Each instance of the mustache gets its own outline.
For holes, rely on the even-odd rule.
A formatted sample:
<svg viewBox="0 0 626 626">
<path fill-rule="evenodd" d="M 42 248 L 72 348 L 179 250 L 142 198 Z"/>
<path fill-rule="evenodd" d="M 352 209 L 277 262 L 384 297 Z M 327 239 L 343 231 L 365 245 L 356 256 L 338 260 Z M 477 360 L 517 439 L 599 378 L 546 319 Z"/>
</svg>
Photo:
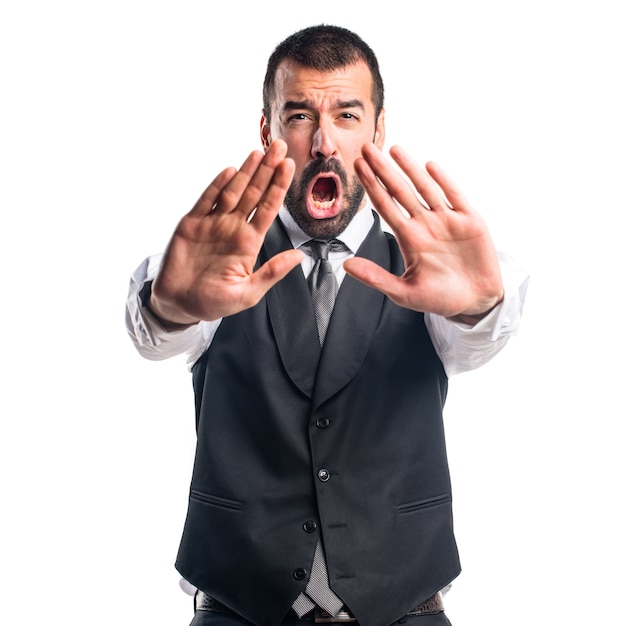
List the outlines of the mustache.
<svg viewBox="0 0 626 626">
<path fill-rule="evenodd" d="M 332 158 L 328 159 L 318 159 L 308 164 L 304 169 L 301 178 L 301 183 L 306 184 L 320 174 L 332 172 L 336 174 L 340 179 L 343 186 L 347 186 L 347 174 L 341 163 L 336 158 Z"/>
</svg>

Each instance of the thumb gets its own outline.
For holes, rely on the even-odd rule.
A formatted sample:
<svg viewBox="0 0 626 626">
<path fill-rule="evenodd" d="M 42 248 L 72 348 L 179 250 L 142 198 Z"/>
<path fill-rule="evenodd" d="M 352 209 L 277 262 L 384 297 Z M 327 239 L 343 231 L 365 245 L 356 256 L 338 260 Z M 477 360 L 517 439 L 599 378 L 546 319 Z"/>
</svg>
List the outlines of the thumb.
<svg viewBox="0 0 626 626">
<path fill-rule="evenodd" d="M 398 279 L 398 277 L 390 273 L 372 261 L 359 257 L 354 257 L 344 262 L 344 269 L 349 275 L 370 287 L 376 289 L 389 296 L 393 292 L 392 287 Z"/>
<path fill-rule="evenodd" d="M 254 274 L 252 278 L 254 290 L 258 300 L 272 287 L 281 280 L 301 262 L 304 257 L 304 253 L 299 250 L 287 250 L 276 255 L 263 264 Z"/>
</svg>

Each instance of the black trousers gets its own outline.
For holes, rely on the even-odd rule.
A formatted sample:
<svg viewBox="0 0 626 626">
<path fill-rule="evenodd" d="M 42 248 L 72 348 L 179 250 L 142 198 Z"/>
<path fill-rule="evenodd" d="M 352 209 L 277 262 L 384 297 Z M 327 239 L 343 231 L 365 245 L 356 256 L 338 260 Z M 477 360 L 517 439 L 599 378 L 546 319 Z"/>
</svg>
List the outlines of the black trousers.
<svg viewBox="0 0 626 626">
<path fill-rule="evenodd" d="M 196 611 L 190 626 L 233 626 L 250 625 L 250 622 L 231 614 L 205 611 Z M 389 626 L 450 626 L 452 625 L 443 612 L 437 614 L 417 616 L 407 616 Z M 295 617 L 292 619 L 285 619 L 280 626 L 315 626 L 313 621 L 299 620 Z"/>
</svg>

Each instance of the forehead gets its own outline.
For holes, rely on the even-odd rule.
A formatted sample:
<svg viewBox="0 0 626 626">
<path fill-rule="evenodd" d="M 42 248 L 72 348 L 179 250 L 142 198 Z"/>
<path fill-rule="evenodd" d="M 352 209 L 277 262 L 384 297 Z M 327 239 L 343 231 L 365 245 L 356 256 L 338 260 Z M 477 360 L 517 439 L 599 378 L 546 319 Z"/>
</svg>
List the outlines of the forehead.
<svg viewBox="0 0 626 626">
<path fill-rule="evenodd" d="M 314 105 L 320 105 L 324 102 L 361 100 L 365 105 L 373 103 L 372 95 L 373 89 L 373 82 L 370 70 L 366 63 L 361 60 L 354 64 L 330 71 L 321 71 L 300 65 L 290 60 L 286 60 L 279 65 L 276 72 L 275 89 L 273 107 L 280 110 L 285 102 L 308 102 Z"/>
</svg>

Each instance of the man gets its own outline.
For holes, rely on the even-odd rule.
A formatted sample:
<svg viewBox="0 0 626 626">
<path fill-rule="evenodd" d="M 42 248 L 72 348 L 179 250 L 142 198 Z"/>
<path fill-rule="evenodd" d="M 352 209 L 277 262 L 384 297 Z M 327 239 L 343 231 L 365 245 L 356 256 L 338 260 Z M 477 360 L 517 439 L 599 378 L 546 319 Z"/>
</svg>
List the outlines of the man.
<svg viewBox="0 0 626 626">
<path fill-rule="evenodd" d="M 187 351 L 191 363 L 196 401 L 197 449 L 185 526 L 176 566 L 197 591 L 194 625 L 247 622 L 271 626 L 311 621 L 356 621 L 363 626 L 380 626 L 411 619 L 418 626 L 447 624 L 440 593 L 460 572 L 452 525 L 451 494 L 442 421 L 448 375 L 482 365 L 500 350 L 517 327 L 527 276 L 500 262 L 483 221 L 444 172 L 433 163 L 422 171 L 400 147 L 390 151 L 405 177 L 381 154 L 385 135 L 382 81 L 374 54 L 360 38 L 345 29 L 323 25 L 298 32 L 279 45 L 268 62 L 260 131 L 264 152 L 252 152 L 239 170 L 230 167 L 217 176 L 177 227 L 163 256 L 146 260 L 133 276 L 127 311 L 129 331 L 142 355 L 156 360 Z M 383 232 L 370 202 L 393 230 L 396 238 Z"/>
</svg>

